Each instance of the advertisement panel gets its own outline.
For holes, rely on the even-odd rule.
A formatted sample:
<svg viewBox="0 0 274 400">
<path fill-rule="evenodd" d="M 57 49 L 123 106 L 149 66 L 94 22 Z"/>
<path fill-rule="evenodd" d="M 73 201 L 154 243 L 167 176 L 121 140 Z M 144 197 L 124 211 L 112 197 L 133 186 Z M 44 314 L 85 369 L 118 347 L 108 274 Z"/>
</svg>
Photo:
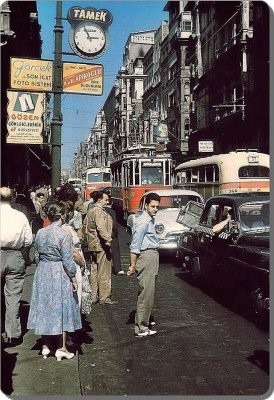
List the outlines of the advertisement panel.
<svg viewBox="0 0 274 400">
<path fill-rule="evenodd" d="M 84 64 L 64 62 L 63 65 L 63 93 L 74 93 L 92 95 L 103 95 L 103 74 L 104 70 L 102 65 L 94 64 Z"/>
<path fill-rule="evenodd" d="M 10 88 L 15 89 L 32 91 L 45 92 L 51 92 L 53 87 L 53 62 L 48 60 L 33 59 L 21 58 L 11 58 L 10 75 Z"/>
<path fill-rule="evenodd" d="M 20 144 L 39 144 L 43 143 L 42 130 L 43 132 L 43 118 L 45 99 L 45 94 L 41 93 L 27 92 L 7 91 L 7 95 L 9 103 L 7 109 L 8 114 L 7 127 L 8 133 L 6 141 L 7 143 Z"/>
</svg>

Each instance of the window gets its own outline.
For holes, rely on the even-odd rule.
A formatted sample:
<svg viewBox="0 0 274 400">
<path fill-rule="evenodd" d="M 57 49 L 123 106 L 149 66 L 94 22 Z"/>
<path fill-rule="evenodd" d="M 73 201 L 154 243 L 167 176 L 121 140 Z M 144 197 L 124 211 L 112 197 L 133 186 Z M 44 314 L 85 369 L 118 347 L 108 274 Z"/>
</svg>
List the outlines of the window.
<svg viewBox="0 0 274 400">
<path fill-rule="evenodd" d="M 269 178 L 269 167 L 259 166 L 252 165 L 254 166 L 244 166 L 239 168 L 239 173 L 238 171 L 239 178 Z"/>
<path fill-rule="evenodd" d="M 191 32 L 192 30 L 192 26 L 191 21 L 183 20 L 182 23 L 182 31 L 184 31 Z"/>
</svg>

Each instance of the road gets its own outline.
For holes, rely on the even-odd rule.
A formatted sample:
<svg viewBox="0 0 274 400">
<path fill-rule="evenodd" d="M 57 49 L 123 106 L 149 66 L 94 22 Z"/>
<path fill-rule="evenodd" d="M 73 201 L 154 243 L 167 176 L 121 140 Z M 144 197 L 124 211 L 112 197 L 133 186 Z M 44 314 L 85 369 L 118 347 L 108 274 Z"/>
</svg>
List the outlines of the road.
<svg viewBox="0 0 274 400">
<path fill-rule="evenodd" d="M 79 351 L 79 374 L 82 394 L 87 395 L 239 395 L 251 395 L 256 396 L 265 394 L 269 387 L 269 332 L 257 328 L 247 317 L 244 309 L 235 300 L 234 293 L 230 301 L 229 295 L 223 296 L 195 286 L 190 282 L 186 273 L 178 267 L 171 257 L 161 258 L 160 271 L 158 276 L 154 315 L 158 332 L 156 336 L 148 338 L 135 338 L 133 325 L 138 285 L 135 277 L 113 276 L 112 284 L 113 290 L 113 298 L 120 303 L 115 306 L 105 306 L 95 305 L 87 319 L 87 325 L 90 337 L 89 343 L 82 342 Z M 124 227 L 120 227 L 121 258 L 125 271 L 129 264 L 129 249 L 130 237 L 125 231 Z"/>
</svg>

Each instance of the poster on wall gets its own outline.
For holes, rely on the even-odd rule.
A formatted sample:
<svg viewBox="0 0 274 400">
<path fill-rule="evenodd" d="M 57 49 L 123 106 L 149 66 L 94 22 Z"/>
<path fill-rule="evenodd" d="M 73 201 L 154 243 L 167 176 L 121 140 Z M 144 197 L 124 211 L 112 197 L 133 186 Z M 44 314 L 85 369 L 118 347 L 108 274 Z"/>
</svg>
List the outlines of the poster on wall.
<svg viewBox="0 0 274 400">
<path fill-rule="evenodd" d="M 16 144 L 43 144 L 43 139 L 42 135 L 43 129 L 43 118 L 45 98 L 45 94 L 41 93 L 11 91 L 7 91 L 7 95 L 9 103 L 7 109 L 8 113 L 7 128 L 8 132 L 6 142 Z"/>
</svg>

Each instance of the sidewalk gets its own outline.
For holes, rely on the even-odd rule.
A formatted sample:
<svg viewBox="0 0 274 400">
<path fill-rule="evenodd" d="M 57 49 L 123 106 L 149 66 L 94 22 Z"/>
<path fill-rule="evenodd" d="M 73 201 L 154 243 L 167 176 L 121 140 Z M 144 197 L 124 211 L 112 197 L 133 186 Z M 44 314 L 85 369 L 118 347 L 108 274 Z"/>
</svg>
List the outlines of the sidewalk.
<svg viewBox="0 0 274 400">
<path fill-rule="evenodd" d="M 74 358 L 70 360 L 63 359 L 61 362 L 57 362 L 55 357 L 51 356 L 47 359 L 43 359 L 40 349 L 41 348 L 39 336 L 34 335 L 33 331 L 26 331 L 26 327 L 33 277 L 36 266 L 34 263 L 31 267 L 27 267 L 20 313 L 24 336 L 23 343 L 15 347 L 5 348 L 2 344 L 2 376 L 1 383 L 3 392 L 8 395 L 80 395 L 81 391 L 78 370 L 78 351 Z"/>
</svg>

